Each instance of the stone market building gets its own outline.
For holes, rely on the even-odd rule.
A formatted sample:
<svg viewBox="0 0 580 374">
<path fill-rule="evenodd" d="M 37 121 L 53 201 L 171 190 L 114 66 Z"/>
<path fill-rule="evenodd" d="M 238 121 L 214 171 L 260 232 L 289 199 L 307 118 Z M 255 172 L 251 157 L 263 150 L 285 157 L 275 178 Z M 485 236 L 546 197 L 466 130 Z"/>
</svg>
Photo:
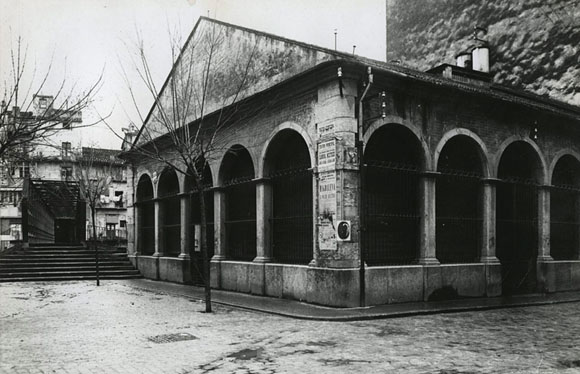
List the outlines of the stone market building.
<svg viewBox="0 0 580 374">
<path fill-rule="evenodd" d="M 211 187 L 207 215 L 211 221 L 211 286 L 220 289 L 301 300 L 331 306 L 355 306 L 463 297 L 482 297 L 526 293 L 580 290 L 580 108 L 494 84 L 485 67 L 486 44 L 475 46 L 470 64 L 443 65 L 424 72 L 298 42 L 202 17 L 191 34 L 176 65 L 190 63 L 197 68 L 202 62 L 191 45 L 208 30 L 218 30 L 225 36 L 217 54 L 229 64 L 240 63 L 239 53 L 253 53 L 251 87 L 241 93 L 240 105 L 259 109 L 218 133 L 225 145 L 214 153 L 203 176 Z M 190 181 L 161 162 L 143 158 L 133 149 L 125 153 L 129 161 L 128 182 L 133 193 L 128 196 L 129 257 L 147 278 L 189 283 L 197 281 L 190 276 L 190 256 L 200 258 L 195 243 L 200 214 L 190 200 L 195 194 Z M 208 100 L 208 117 L 217 115 L 230 87 L 227 79 L 213 81 L 215 88 Z M 164 140 L 162 131 L 151 141 L 142 137 L 143 128 L 156 128 L 150 114 L 132 148 Z M 163 90 L 175 77 L 170 74 Z M 170 145 L 163 151 L 171 156 Z"/>
</svg>

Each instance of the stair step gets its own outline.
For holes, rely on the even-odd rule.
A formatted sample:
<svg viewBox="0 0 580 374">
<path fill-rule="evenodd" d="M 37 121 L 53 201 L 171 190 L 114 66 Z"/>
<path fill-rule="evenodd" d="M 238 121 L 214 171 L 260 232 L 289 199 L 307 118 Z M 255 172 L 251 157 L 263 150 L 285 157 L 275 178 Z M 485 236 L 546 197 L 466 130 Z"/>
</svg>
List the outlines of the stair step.
<svg viewBox="0 0 580 374">
<path fill-rule="evenodd" d="M 35 282 L 44 281 L 62 281 L 85 280 L 95 280 L 97 275 L 81 276 L 76 276 L 56 275 L 54 276 L 43 276 L 42 278 L 36 277 L 28 277 L 8 278 L 4 278 L 0 276 L 0 283 L 11 282 L 26 282 L 31 281 Z M 142 275 L 138 274 L 124 274 L 114 275 L 100 274 L 99 278 L 102 280 L 125 279 L 133 279 L 142 278 Z"/>
<path fill-rule="evenodd" d="M 95 271 L 95 264 L 90 264 L 85 266 L 78 266 L 72 267 L 68 266 L 56 267 L 22 267 L 6 269 L 0 272 L 0 276 L 6 273 L 36 272 L 40 272 L 77 271 Z M 99 264 L 99 270 L 133 270 L 134 268 L 129 264 L 116 265 L 104 264 Z"/>
<path fill-rule="evenodd" d="M 0 256 L 0 282 L 37 281 L 78 280 L 96 280 L 95 252 L 93 248 L 75 245 L 61 245 L 34 245 L 25 250 L 20 250 Z M 133 266 L 127 256 L 126 249 L 113 247 L 99 248 L 99 276 L 103 279 L 117 279 L 142 278 L 141 274 Z"/>
<path fill-rule="evenodd" d="M 23 277 L 31 277 L 42 278 L 45 276 L 63 275 L 66 276 L 88 276 L 93 275 L 96 273 L 94 268 L 87 270 L 81 270 L 73 269 L 75 270 L 57 272 L 45 271 L 23 272 L 8 272 L 0 274 L 0 277 L 4 278 Z M 136 270 L 112 270 L 100 269 L 100 274 L 113 275 L 133 275 L 140 273 Z"/>
<path fill-rule="evenodd" d="M 86 261 L 72 261 L 68 262 L 64 261 L 63 262 L 45 261 L 26 261 L 4 262 L 0 262 L 0 269 L 8 268 L 12 267 L 16 268 L 21 267 L 66 267 L 83 266 L 87 266 L 95 263 L 95 259 L 91 259 Z M 128 260 L 116 259 L 100 259 L 99 262 L 100 264 L 113 265 L 122 265 L 133 266 Z"/>
</svg>

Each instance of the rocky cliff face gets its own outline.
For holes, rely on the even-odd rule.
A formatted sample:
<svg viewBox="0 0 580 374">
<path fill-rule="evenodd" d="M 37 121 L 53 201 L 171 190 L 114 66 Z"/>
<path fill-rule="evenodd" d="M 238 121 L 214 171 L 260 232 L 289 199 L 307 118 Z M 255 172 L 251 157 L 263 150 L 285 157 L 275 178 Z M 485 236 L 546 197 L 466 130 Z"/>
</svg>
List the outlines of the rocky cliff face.
<svg viewBox="0 0 580 374">
<path fill-rule="evenodd" d="M 387 0 L 387 60 L 399 60 L 404 64 L 422 70 L 444 63 L 455 63 L 455 55 L 471 46 L 474 26 L 487 27 L 490 48 L 491 72 L 494 78 L 494 82 L 517 88 L 521 88 L 580 106 L 580 0 Z"/>
</svg>

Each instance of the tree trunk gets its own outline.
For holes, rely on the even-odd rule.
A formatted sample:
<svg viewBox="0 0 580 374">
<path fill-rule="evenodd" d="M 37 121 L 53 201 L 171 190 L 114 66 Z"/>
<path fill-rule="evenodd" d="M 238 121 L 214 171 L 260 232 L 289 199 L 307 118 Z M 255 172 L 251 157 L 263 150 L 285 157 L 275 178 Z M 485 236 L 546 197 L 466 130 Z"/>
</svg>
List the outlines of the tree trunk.
<svg viewBox="0 0 580 374">
<path fill-rule="evenodd" d="M 200 236 L 200 245 L 202 254 L 203 262 L 203 276 L 205 291 L 205 303 L 206 307 L 205 310 L 208 314 L 212 312 L 211 303 L 210 269 L 210 260 L 208 255 L 207 234 L 207 221 L 206 210 L 205 193 L 204 188 L 199 188 L 200 214 L 201 221 Z"/>
<path fill-rule="evenodd" d="M 96 285 L 100 287 L 99 259 L 98 246 L 97 247 L 96 236 L 96 229 L 95 222 L 96 224 L 95 213 L 95 207 L 91 206 L 90 208 L 91 210 L 92 226 L 93 236 L 92 241 L 94 249 L 95 256 L 96 274 Z"/>
</svg>

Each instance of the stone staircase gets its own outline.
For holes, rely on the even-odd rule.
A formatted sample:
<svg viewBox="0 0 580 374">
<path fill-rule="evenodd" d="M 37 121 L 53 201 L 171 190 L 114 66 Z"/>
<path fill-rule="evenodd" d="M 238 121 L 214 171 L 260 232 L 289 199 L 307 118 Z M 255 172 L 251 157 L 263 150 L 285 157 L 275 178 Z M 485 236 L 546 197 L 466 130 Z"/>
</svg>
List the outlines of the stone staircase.
<svg viewBox="0 0 580 374">
<path fill-rule="evenodd" d="M 41 281 L 86 280 L 96 280 L 95 254 L 92 249 L 78 245 L 42 244 L 44 245 L 32 245 L 27 249 L 20 249 L 0 255 L 0 282 Z M 99 271 L 100 279 L 117 279 L 140 278 L 140 274 L 129 261 L 125 250 L 114 247 L 99 246 Z"/>
</svg>

